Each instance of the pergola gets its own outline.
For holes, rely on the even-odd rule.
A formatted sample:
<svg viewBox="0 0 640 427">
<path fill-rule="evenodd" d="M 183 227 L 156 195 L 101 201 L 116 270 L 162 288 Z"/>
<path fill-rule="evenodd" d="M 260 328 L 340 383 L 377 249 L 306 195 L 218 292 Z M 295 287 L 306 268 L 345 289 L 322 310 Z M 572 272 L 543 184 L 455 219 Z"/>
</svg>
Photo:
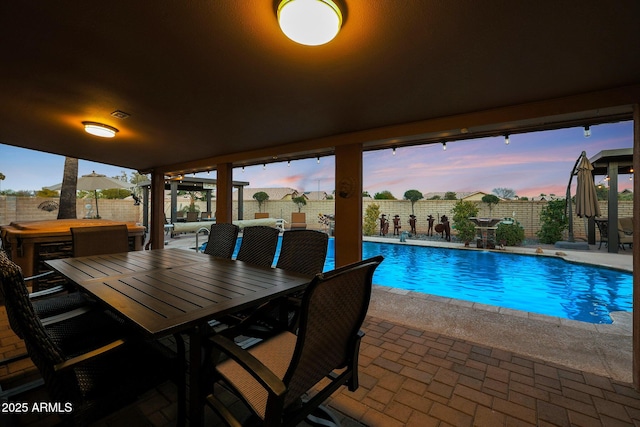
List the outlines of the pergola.
<svg viewBox="0 0 640 427">
<path fill-rule="evenodd" d="M 217 179 L 190 177 L 178 177 L 165 180 L 164 190 L 170 190 L 171 194 L 170 223 L 176 223 L 177 199 L 177 195 L 178 191 L 196 191 L 205 193 L 207 211 L 212 212 L 212 192 L 217 186 Z M 151 185 L 150 181 L 139 183 L 138 186 L 143 188 L 143 196 L 145 209 L 143 211 L 143 225 L 149 227 L 148 209 L 145 208 L 149 205 L 149 197 Z M 243 196 L 244 187 L 251 183 L 244 181 L 233 181 L 232 186 L 238 190 L 239 197 L 238 204 L 238 219 L 243 219 Z"/>
<path fill-rule="evenodd" d="M 618 174 L 631 174 L 633 170 L 633 149 L 615 149 L 613 150 L 604 150 L 598 153 L 589 159 L 594 169 L 591 175 L 598 176 L 608 176 L 608 182 L 609 188 L 614 190 L 608 192 L 608 252 L 613 253 L 618 253 L 619 241 L 617 224 L 618 220 Z M 595 243 L 595 236 L 592 242 L 591 239 L 593 228 L 590 224 L 589 236 L 590 234 L 590 243 Z"/>
</svg>

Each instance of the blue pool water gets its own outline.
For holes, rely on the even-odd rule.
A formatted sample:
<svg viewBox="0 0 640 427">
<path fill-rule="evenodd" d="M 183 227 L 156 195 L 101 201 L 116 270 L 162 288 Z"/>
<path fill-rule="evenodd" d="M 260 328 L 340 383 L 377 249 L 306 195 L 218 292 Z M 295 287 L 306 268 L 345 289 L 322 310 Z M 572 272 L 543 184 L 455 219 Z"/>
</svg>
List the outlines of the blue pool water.
<svg viewBox="0 0 640 427">
<path fill-rule="evenodd" d="M 569 262 L 556 258 L 471 250 L 451 249 L 385 243 L 363 242 L 363 259 L 380 254 L 386 258 L 375 272 L 374 283 L 385 286 L 542 314 L 592 323 L 611 323 L 610 311 L 632 311 L 632 274 L 616 270 Z M 334 240 L 330 238 L 325 272 L 334 268 Z"/>
</svg>

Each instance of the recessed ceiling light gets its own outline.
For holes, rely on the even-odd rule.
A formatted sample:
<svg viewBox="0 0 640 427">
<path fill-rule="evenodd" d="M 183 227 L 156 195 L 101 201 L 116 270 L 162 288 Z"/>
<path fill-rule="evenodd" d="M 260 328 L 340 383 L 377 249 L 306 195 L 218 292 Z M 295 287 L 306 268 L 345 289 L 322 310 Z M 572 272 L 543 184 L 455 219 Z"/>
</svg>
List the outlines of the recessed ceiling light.
<svg viewBox="0 0 640 427">
<path fill-rule="evenodd" d="M 113 138 L 118 131 L 118 129 L 101 123 L 85 121 L 81 123 L 85 126 L 84 127 L 86 132 L 93 135 L 106 138 Z"/>
<path fill-rule="evenodd" d="M 284 34 L 292 40 L 298 43 L 306 45 L 313 46 L 325 44 L 332 40 L 338 33 L 342 24 L 342 13 L 336 4 L 331 0 L 282 0 L 278 7 L 277 16 L 279 24 Z"/>
</svg>

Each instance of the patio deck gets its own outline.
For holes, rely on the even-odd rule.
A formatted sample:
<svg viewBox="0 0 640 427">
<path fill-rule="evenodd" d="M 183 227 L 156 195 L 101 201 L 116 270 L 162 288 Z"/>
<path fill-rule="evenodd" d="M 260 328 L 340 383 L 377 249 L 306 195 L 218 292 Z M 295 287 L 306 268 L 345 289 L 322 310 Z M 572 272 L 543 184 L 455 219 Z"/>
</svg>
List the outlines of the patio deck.
<svg viewBox="0 0 640 427">
<path fill-rule="evenodd" d="M 366 333 L 360 355 L 360 387 L 354 394 L 342 389 L 330 399 L 329 406 L 344 414 L 343 425 L 394 426 L 621 426 L 640 425 L 640 395 L 631 385 L 631 341 L 630 314 L 617 316 L 613 325 L 594 325 L 441 298 L 377 286 L 374 290 L 371 307 L 363 328 Z M 175 425 L 176 393 L 173 384 L 168 383 L 144 396 L 135 404 L 101 421 L 98 425 Z M 7 355 L 21 350 L 22 344 L 8 327 L 4 307 L 0 307 L 0 354 Z M 8 379 L 21 380 L 34 372 L 29 361 L 14 364 L 10 370 L 0 367 L 0 381 L 4 387 Z M 12 420 L 0 418 L 1 425 L 53 425 L 57 417 L 38 418 L 32 415 Z M 592 257 L 623 266 L 631 263 L 631 257 L 623 254 L 611 261 L 597 250 L 574 255 L 565 250 L 569 256 Z M 35 401 L 47 400 L 42 390 L 20 398 Z M 173 239 L 169 246 L 179 246 Z"/>
</svg>

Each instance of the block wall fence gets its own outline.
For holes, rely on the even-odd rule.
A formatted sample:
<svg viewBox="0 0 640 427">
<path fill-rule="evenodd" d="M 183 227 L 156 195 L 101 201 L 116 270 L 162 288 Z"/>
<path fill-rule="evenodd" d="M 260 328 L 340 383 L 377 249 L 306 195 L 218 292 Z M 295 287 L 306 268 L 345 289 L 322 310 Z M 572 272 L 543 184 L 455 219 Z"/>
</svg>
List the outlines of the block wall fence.
<svg viewBox="0 0 640 427">
<path fill-rule="evenodd" d="M 507 217 L 515 218 L 524 228 L 526 237 L 535 237 L 540 227 L 539 222 L 540 212 L 547 202 L 543 201 L 522 201 L 515 200 L 500 202 L 489 211 L 488 205 L 477 201 L 480 217 L 502 218 Z M 7 196 L 0 196 L 0 225 L 5 225 L 15 221 L 27 221 L 56 219 L 58 211 L 48 212 L 38 209 L 39 204 L 49 200 L 59 202 L 54 198 L 31 198 Z M 131 200 L 99 199 L 99 214 L 104 219 L 143 223 L 143 205 L 135 206 Z M 414 204 L 413 211 L 417 218 L 417 234 L 426 233 L 428 226 L 427 219 L 428 215 L 434 215 L 436 225 L 442 214 L 452 218 L 452 210 L 456 202 L 455 200 L 420 200 Z M 363 213 L 370 204 L 380 205 L 380 212 L 386 214 L 390 220 L 396 214 L 400 216 L 403 231 L 409 231 L 408 217 L 412 212 L 411 202 L 404 200 L 365 200 L 363 204 Z M 334 214 L 334 200 L 310 201 L 300 210 L 305 213 L 309 229 L 324 229 L 317 219 L 321 214 Z M 282 218 L 290 222 L 292 212 L 298 212 L 297 206 L 291 200 L 264 201 L 261 211 L 269 213 L 271 217 Z M 85 205 L 90 204 L 95 215 L 95 200 L 79 199 L 77 203 L 77 218 L 84 218 L 88 211 Z M 574 235 L 578 238 L 586 238 L 586 220 L 574 216 Z M 244 201 L 244 219 L 252 219 L 259 210 L 257 201 Z M 633 217 L 633 201 L 619 201 L 619 217 Z M 606 216 L 608 205 L 606 201 L 601 201 L 600 205 L 603 216 Z M 199 212 L 206 210 L 206 202 L 197 202 Z M 165 214 L 170 217 L 170 203 L 167 199 L 165 203 Z M 238 205 L 234 201 L 233 218 L 238 219 Z"/>
</svg>

